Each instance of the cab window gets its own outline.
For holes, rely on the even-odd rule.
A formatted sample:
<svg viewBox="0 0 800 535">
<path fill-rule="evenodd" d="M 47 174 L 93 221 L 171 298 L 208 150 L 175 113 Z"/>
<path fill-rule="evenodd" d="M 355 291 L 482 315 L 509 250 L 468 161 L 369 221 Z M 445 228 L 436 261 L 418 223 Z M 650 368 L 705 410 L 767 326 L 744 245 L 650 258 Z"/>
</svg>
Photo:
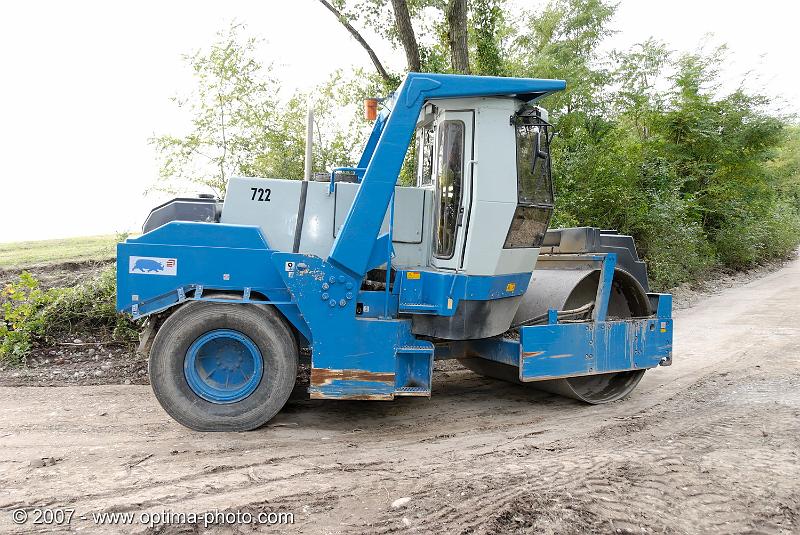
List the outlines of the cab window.
<svg viewBox="0 0 800 535">
<path fill-rule="evenodd" d="M 452 258 L 454 254 L 459 211 L 461 203 L 464 157 L 465 124 L 461 121 L 449 120 L 441 123 L 438 128 L 438 136 L 437 145 L 438 149 L 435 194 L 436 230 L 434 248 L 434 255 L 439 258 L 446 259 Z"/>
<path fill-rule="evenodd" d="M 550 140 L 549 133 L 550 125 L 539 117 L 534 109 L 527 109 L 511 118 L 515 128 L 517 164 L 518 194 L 517 206 L 503 248 L 536 248 L 541 246 L 552 215 L 554 200 L 550 161 L 549 144 Z"/>
<path fill-rule="evenodd" d="M 433 179 L 434 135 L 432 127 L 422 127 L 417 131 L 418 140 L 417 151 L 418 155 L 417 174 L 417 181 L 419 187 L 431 186 Z"/>
</svg>

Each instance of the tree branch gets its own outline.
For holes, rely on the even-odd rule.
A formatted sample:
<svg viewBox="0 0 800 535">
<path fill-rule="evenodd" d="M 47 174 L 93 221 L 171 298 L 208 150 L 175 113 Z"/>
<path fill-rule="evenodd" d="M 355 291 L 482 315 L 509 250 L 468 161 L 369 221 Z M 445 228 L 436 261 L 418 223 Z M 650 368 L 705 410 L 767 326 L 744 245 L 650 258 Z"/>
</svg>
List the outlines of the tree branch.
<svg viewBox="0 0 800 535">
<path fill-rule="evenodd" d="M 373 49 L 371 47 L 361 35 L 358 30 L 355 29 L 341 12 L 327 0 L 319 0 L 319 2 L 335 15 L 340 23 L 344 26 L 355 39 L 367 52 L 373 64 L 384 82 L 391 83 L 392 79 L 381 63 Z"/>
<path fill-rule="evenodd" d="M 395 23 L 399 38 L 405 51 L 409 71 L 414 72 L 421 72 L 421 62 L 419 49 L 412 24 L 406 0 L 392 0 L 392 5 L 395 17 Z"/>
<path fill-rule="evenodd" d="M 227 155 L 227 143 L 225 127 L 225 118 L 224 101 L 222 95 L 218 95 L 220 103 L 220 108 L 221 116 L 220 121 L 223 151 L 219 166 L 220 170 L 221 182 L 225 184 L 225 162 Z"/>
<path fill-rule="evenodd" d="M 468 51 L 467 16 L 467 0 L 449 0 L 446 10 L 446 17 L 448 25 L 448 40 L 451 51 L 451 63 L 454 72 L 464 74 L 470 74 Z"/>
</svg>

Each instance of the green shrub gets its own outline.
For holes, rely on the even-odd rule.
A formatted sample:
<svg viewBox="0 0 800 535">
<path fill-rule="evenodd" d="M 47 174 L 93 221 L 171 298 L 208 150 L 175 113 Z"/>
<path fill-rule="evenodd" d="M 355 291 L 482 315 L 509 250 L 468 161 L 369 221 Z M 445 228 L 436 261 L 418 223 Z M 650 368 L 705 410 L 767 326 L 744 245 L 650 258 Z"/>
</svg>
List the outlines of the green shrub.
<svg viewBox="0 0 800 535">
<path fill-rule="evenodd" d="M 2 314 L 0 325 L 0 359 L 15 364 L 21 363 L 31 348 L 33 333 L 44 332 L 45 328 L 38 313 L 50 303 L 55 297 L 55 292 L 47 292 L 40 289 L 38 281 L 27 272 L 23 272 L 17 282 L 7 285 L 2 292 L 3 301 L 0 310 Z"/>
<path fill-rule="evenodd" d="M 800 243 L 800 215 L 795 207 L 784 201 L 779 201 L 772 204 L 768 204 L 757 211 L 751 211 L 739 217 L 726 219 L 714 236 L 714 246 L 720 262 L 723 266 L 736 270 L 749 269 L 772 258 L 784 258 L 790 255 Z"/>
<path fill-rule="evenodd" d="M 109 269 L 73 287 L 42 289 L 37 279 L 24 271 L 17 281 L 6 286 L 2 292 L 3 301 L 0 307 L 0 361 L 19 365 L 34 346 L 53 342 L 58 336 L 87 334 L 121 342 L 131 342 L 135 340 L 137 331 L 136 324 L 129 317 L 117 313 L 115 307 L 115 270 Z"/>
<path fill-rule="evenodd" d="M 763 223 L 763 235 L 764 245 L 763 250 L 768 257 L 778 257 L 785 258 L 792 254 L 800 244 L 800 213 L 796 204 L 791 204 L 787 201 L 782 201 L 775 205 L 769 218 L 765 219 Z"/>
<path fill-rule="evenodd" d="M 651 289 L 655 291 L 665 291 L 682 283 L 696 278 L 714 264 L 714 250 L 705 238 L 700 225 L 690 220 L 678 219 L 675 225 L 657 221 L 649 228 L 643 239 L 636 239 L 640 255 L 647 261 Z"/>
</svg>

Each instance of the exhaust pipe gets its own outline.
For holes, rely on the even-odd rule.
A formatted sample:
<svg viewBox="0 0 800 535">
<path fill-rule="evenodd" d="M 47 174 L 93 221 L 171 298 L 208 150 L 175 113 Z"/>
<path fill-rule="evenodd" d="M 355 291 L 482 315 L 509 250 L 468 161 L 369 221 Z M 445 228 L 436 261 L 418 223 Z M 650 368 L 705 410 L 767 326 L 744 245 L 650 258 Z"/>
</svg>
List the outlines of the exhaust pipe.
<svg viewBox="0 0 800 535">
<path fill-rule="evenodd" d="M 301 187 L 300 197 L 292 251 L 295 253 L 299 252 L 306 206 L 308 183 L 311 179 L 313 166 L 313 144 L 314 114 L 312 105 L 309 101 L 307 112 L 306 123 L 306 143 L 305 152 L 304 175 Z"/>
<path fill-rule="evenodd" d="M 313 140 L 314 114 L 312 105 L 309 103 L 307 111 L 306 138 L 305 157 L 304 176 L 304 180 L 307 181 L 311 180 L 313 164 Z"/>
</svg>

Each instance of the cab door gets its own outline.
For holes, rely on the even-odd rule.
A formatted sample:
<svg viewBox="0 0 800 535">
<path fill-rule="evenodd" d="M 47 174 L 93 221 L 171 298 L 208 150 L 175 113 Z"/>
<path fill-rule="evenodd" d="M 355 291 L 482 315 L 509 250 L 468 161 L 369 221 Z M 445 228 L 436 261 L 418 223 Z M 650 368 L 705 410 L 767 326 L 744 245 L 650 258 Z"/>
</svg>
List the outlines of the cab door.
<svg viewBox="0 0 800 535">
<path fill-rule="evenodd" d="M 474 111 L 444 111 L 438 115 L 435 129 L 436 135 L 434 166 L 434 202 L 432 230 L 434 234 L 432 240 L 431 263 L 433 267 L 446 270 L 458 270 L 461 266 L 470 210 L 474 143 L 473 145 Z"/>
</svg>

